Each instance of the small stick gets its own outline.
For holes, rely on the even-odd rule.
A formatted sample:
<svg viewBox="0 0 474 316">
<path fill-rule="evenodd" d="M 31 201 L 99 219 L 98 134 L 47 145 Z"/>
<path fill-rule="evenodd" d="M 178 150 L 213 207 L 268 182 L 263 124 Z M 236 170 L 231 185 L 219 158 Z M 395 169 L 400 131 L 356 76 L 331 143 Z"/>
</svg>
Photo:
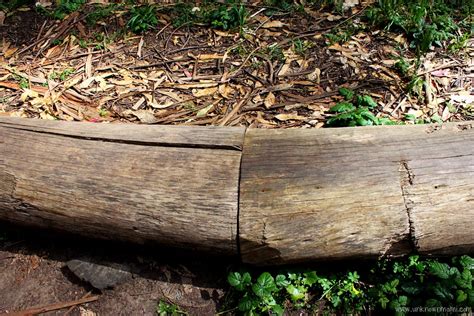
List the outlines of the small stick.
<svg viewBox="0 0 474 316">
<path fill-rule="evenodd" d="M 52 304 L 38 307 L 34 307 L 26 310 L 4 314 L 4 316 L 29 316 L 47 312 L 62 309 L 69 307 L 78 305 L 95 301 L 101 296 L 93 296 L 91 297 L 87 297 L 72 301 Z"/>
<path fill-rule="evenodd" d="M 226 116 L 224 118 L 219 125 L 222 126 L 224 126 L 229 120 L 233 118 L 234 115 L 238 113 L 242 106 L 247 103 L 251 95 L 254 90 L 250 90 L 239 103 L 237 103 L 230 113 Z"/>
</svg>

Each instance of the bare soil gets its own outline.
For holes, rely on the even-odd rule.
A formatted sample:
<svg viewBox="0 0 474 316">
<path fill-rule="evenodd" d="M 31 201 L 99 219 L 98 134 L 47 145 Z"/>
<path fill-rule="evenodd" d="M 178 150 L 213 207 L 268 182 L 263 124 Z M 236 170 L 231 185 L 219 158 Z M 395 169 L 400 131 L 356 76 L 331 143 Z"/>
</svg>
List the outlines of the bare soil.
<svg viewBox="0 0 474 316">
<path fill-rule="evenodd" d="M 158 302 L 162 300 L 179 306 L 191 315 L 213 315 L 222 308 L 226 301 L 224 293 L 227 271 L 237 260 L 230 258 L 217 258 L 192 254 L 184 254 L 180 251 L 155 247 L 86 240 L 73 236 L 22 228 L 14 228 L 3 223 L 0 230 L 4 235 L 0 244 L 0 313 L 25 310 L 34 307 L 76 300 L 89 295 L 101 295 L 97 301 L 74 307 L 69 315 L 132 315 L 155 315 Z M 133 277 L 124 283 L 102 291 L 94 289 L 87 283 L 82 281 L 66 267 L 66 261 L 78 258 L 82 260 L 98 262 L 107 265 L 115 264 L 126 267 L 132 271 Z M 64 315 L 68 308 L 45 314 L 50 315 Z"/>
</svg>

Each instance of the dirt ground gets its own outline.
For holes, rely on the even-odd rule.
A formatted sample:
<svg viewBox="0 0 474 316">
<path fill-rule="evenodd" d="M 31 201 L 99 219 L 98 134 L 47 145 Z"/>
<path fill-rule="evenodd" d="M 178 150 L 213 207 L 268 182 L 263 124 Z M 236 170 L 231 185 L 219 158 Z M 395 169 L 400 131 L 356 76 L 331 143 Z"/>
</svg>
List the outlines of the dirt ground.
<svg viewBox="0 0 474 316">
<path fill-rule="evenodd" d="M 224 259 L 197 255 L 185 255 L 181 252 L 160 248 L 86 240 L 72 236 L 49 232 L 12 227 L 3 223 L 0 230 L 4 234 L 0 243 L 0 313 L 26 310 L 33 307 L 42 306 L 81 299 L 87 295 L 91 296 L 100 295 L 96 301 L 75 306 L 68 315 L 155 315 L 157 306 L 160 300 L 175 304 L 191 315 L 212 315 L 224 308 L 225 300 L 226 276 L 229 268 L 237 261 L 231 258 Z M 100 291 L 91 287 L 89 283 L 82 281 L 67 268 L 66 261 L 77 258 L 110 266 L 118 265 L 132 272 L 132 277 L 113 288 Z M 69 308 L 47 313 L 45 315 L 65 315 Z"/>
</svg>

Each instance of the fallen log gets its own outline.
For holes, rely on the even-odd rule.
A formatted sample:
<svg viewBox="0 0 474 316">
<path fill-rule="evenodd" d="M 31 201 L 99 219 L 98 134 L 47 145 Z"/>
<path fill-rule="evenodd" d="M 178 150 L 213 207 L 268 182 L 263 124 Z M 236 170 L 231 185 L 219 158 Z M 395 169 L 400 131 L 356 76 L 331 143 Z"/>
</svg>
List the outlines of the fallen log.
<svg viewBox="0 0 474 316">
<path fill-rule="evenodd" d="M 192 128 L 169 126 L 149 126 L 59 122 L 6 118 L 0 118 L 0 219 L 20 224 L 50 228 L 107 239 L 119 239 L 142 243 L 151 241 L 174 247 L 196 248 L 230 254 L 237 253 L 237 209 L 239 169 L 244 128 L 222 128 L 208 127 Z"/>
<path fill-rule="evenodd" d="M 457 254 L 474 252 L 474 123 L 468 122 L 438 125 L 395 126 L 328 129 L 268 130 L 220 127 L 194 127 L 56 122 L 0 117 L 0 220 L 26 225 L 51 228 L 107 239 L 121 239 L 140 243 L 153 242 L 170 246 L 235 255 L 239 254 L 244 262 L 262 265 L 333 259 L 372 258 L 384 255 L 400 255 L 415 251 L 426 254 Z"/>
<path fill-rule="evenodd" d="M 246 262 L 261 264 L 273 264 L 328 259 L 367 258 L 385 255 L 400 255 L 416 251 L 427 254 L 446 254 L 474 252 L 474 123 L 455 123 L 442 126 L 391 126 L 306 130 L 248 130 L 245 137 L 240 186 L 240 236 L 242 258 Z"/>
</svg>

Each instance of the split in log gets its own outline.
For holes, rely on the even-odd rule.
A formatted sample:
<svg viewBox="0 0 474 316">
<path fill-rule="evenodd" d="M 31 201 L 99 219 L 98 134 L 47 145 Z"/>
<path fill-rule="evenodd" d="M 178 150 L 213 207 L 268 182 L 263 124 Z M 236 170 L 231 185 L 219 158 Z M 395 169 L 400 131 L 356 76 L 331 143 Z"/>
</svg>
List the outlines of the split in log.
<svg viewBox="0 0 474 316">
<path fill-rule="evenodd" d="M 58 122 L 12 118 L 0 118 L 0 219 L 20 224 L 51 228 L 107 239 L 119 239 L 142 243 L 150 241 L 174 247 L 189 248 L 226 254 L 240 254 L 244 262 L 262 265 L 349 258 L 372 258 L 384 255 L 399 255 L 416 251 L 427 254 L 458 254 L 474 252 L 474 123 L 451 123 L 443 125 L 366 127 L 330 129 L 267 130 L 220 127 L 192 127 Z"/>
</svg>

